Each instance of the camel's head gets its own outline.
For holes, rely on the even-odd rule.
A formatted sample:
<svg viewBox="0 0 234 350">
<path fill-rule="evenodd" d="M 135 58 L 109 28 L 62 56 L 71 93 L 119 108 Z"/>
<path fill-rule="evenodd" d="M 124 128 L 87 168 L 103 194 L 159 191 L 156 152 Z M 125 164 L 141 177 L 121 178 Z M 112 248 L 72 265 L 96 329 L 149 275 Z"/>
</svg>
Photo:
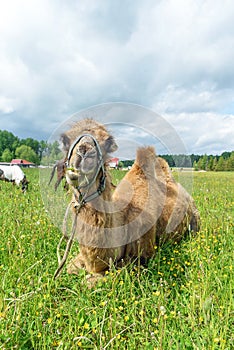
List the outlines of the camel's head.
<svg viewBox="0 0 234 350">
<path fill-rule="evenodd" d="M 67 169 L 66 176 L 68 183 L 76 187 L 79 186 L 85 186 L 85 184 L 89 183 L 95 178 L 107 159 L 109 154 L 117 149 L 117 146 L 112 136 L 110 136 L 104 126 L 90 119 L 85 119 L 75 124 L 71 130 L 61 136 L 64 148 L 67 153 Z"/>
</svg>

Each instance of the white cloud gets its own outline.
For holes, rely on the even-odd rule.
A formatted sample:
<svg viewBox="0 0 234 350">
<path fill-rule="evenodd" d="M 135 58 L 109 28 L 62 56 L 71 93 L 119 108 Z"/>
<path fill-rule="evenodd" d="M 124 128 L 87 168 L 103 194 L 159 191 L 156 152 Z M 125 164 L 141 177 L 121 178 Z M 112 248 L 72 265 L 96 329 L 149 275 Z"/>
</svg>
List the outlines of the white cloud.
<svg viewBox="0 0 234 350">
<path fill-rule="evenodd" d="M 226 116 L 208 112 L 206 113 L 191 113 L 169 114 L 165 114 L 164 116 L 167 120 L 175 129 L 184 142 L 189 153 L 196 153 L 219 154 L 227 150 L 234 150 L 234 144 L 233 134 L 234 128 L 234 115 L 228 115 Z"/>
<path fill-rule="evenodd" d="M 19 2 L 15 0 L 0 3 L 0 129 L 6 129 L 8 125 L 12 125 L 12 131 L 21 137 L 30 136 L 44 139 L 51 133 L 56 122 L 59 123 L 70 115 L 79 110 L 102 102 L 119 101 L 138 103 L 151 108 L 159 113 L 170 115 L 176 128 L 191 133 L 191 139 L 184 134 L 186 142 L 193 139 L 194 125 L 201 123 L 200 115 L 207 119 L 200 131 L 206 141 L 210 126 L 209 114 L 214 117 L 213 125 L 218 125 L 213 134 L 213 140 L 221 143 L 216 145 L 210 140 L 208 145 L 202 140 L 198 143 L 193 143 L 194 152 L 210 148 L 209 152 L 222 150 L 225 145 L 221 139 L 222 132 L 226 135 L 223 119 L 226 114 L 234 115 L 234 72 L 232 68 L 234 59 L 234 3 L 230 0 L 219 1 L 185 0 L 137 1 L 133 3 L 128 0 L 117 2 L 108 0 L 83 2 L 72 0 L 66 2 L 39 0 Z M 11 123 L 6 124 L 5 114 L 11 119 Z M 180 120 L 182 114 L 186 115 L 186 123 Z M 229 142 L 226 147 L 232 147 Z"/>
</svg>

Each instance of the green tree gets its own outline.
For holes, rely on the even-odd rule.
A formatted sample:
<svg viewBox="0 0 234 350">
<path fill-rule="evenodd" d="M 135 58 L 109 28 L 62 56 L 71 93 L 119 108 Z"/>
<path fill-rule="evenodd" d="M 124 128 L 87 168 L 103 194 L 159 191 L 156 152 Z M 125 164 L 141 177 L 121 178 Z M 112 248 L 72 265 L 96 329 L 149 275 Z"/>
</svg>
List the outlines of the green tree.
<svg viewBox="0 0 234 350">
<path fill-rule="evenodd" d="M 213 169 L 214 160 L 213 156 L 209 156 L 207 166 L 207 170 L 211 171 L 215 169 Z"/>
<path fill-rule="evenodd" d="M 31 138 L 25 138 L 27 139 L 23 139 L 20 141 L 21 145 L 25 145 L 32 148 L 39 157 L 39 154 L 40 144 L 38 140 L 35 140 Z"/>
<path fill-rule="evenodd" d="M 198 165 L 196 161 L 196 159 L 193 163 L 193 167 L 195 171 L 198 171 Z"/>
<path fill-rule="evenodd" d="M 58 141 L 54 141 L 53 143 L 46 144 L 46 147 L 43 153 L 43 157 L 41 159 L 41 164 L 46 165 L 53 164 L 58 160 L 60 160 L 64 158 L 64 155 L 62 151 L 60 150 Z"/>
<path fill-rule="evenodd" d="M 3 152 L 1 158 L 3 162 L 10 162 L 13 158 L 13 154 L 7 147 Z"/>
<path fill-rule="evenodd" d="M 234 171 L 234 151 L 232 151 L 229 158 L 226 160 L 226 170 L 229 171 Z"/>
<path fill-rule="evenodd" d="M 215 170 L 218 171 L 224 171 L 225 169 L 225 161 L 223 157 L 221 156 L 220 156 L 217 163 Z"/>
<path fill-rule="evenodd" d="M 122 161 L 119 161 L 118 164 L 118 168 L 120 169 L 124 168 L 122 167 L 124 166 Z"/>
<path fill-rule="evenodd" d="M 14 147 L 15 142 L 19 141 L 18 137 L 14 136 L 13 133 L 9 132 L 5 130 L 0 130 L 0 154 L 1 156 L 4 151 L 4 150 L 8 148 L 11 152 L 15 150 Z"/>
<path fill-rule="evenodd" d="M 213 170 L 216 171 L 217 164 L 218 160 L 217 162 L 217 157 L 214 157 L 213 164 Z"/>
<path fill-rule="evenodd" d="M 226 160 L 227 159 L 231 156 L 231 152 L 228 152 L 226 151 L 221 154 L 221 156 L 224 157 L 222 158 Z"/>
<path fill-rule="evenodd" d="M 47 142 L 42 140 L 39 142 L 39 155 L 38 153 L 39 157 L 40 161 L 41 161 L 43 154 L 46 150 L 48 147 Z"/>
<path fill-rule="evenodd" d="M 15 152 L 15 156 L 20 159 L 24 159 L 34 163 L 37 164 L 39 164 L 39 158 L 34 150 L 30 147 L 25 145 L 18 146 Z"/>
</svg>

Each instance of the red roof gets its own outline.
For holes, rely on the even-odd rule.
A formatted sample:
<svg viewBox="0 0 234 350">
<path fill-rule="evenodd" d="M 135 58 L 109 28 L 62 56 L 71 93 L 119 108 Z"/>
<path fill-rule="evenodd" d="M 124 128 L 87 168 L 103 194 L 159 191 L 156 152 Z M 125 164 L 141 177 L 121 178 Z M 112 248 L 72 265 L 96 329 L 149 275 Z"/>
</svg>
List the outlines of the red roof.
<svg viewBox="0 0 234 350">
<path fill-rule="evenodd" d="M 19 164 L 24 165 L 33 165 L 34 163 L 28 161 L 23 159 L 12 159 L 11 164 L 21 165 Z"/>
<path fill-rule="evenodd" d="M 111 163 L 116 163 L 114 164 L 118 165 L 119 159 L 120 158 L 115 158 L 117 157 L 113 158 L 112 158 L 108 160 L 109 165 Z"/>
</svg>

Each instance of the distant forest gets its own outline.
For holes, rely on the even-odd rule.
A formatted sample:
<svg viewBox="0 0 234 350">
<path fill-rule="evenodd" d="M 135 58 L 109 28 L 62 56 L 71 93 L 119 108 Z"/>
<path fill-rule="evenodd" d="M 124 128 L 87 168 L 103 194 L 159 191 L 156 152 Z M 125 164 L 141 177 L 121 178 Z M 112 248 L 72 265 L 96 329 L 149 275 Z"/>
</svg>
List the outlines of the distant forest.
<svg viewBox="0 0 234 350">
<path fill-rule="evenodd" d="M 0 162 L 9 162 L 15 158 L 27 160 L 36 164 L 36 165 L 43 164 L 53 164 L 57 160 L 62 159 L 63 155 L 59 147 L 59 144 L 56 140 L 54 143 L 50 144 L 45 141 L 39 141 L 31 138 L 21 139 L 10 132 L 5 130 L 0 130 Z M 217 171 L 234 171 L 234 151 L 230 152 L 224 152 L 220 155 L 194 155 L 196 154 L 186 155 L 182 154 L 178 155 L 161 155 L 168 163 L 170 167 L 185 168 L 192 167 L 196 170 Z M 118 163 L 120 167 L 127 167 L 133 164 L 134 160 L 124 160 Z"/>
<path fill-rule="evenodd" d="M 194 170 L 217 171 L 234 171 L 234 151 L 230 152 L 224 152 L 220 155 L 194 155 L 196 154 L 186 155 L 182 154 L 176 155 L 159 155 L 167 161 L 170 167 L 185 168 L 194 168 Z M 127 167 L 133 164 L 134 160 L 129 160 L 131 161 L 126 160 L 121 162 L 123 167 Z"/>
</svg>

